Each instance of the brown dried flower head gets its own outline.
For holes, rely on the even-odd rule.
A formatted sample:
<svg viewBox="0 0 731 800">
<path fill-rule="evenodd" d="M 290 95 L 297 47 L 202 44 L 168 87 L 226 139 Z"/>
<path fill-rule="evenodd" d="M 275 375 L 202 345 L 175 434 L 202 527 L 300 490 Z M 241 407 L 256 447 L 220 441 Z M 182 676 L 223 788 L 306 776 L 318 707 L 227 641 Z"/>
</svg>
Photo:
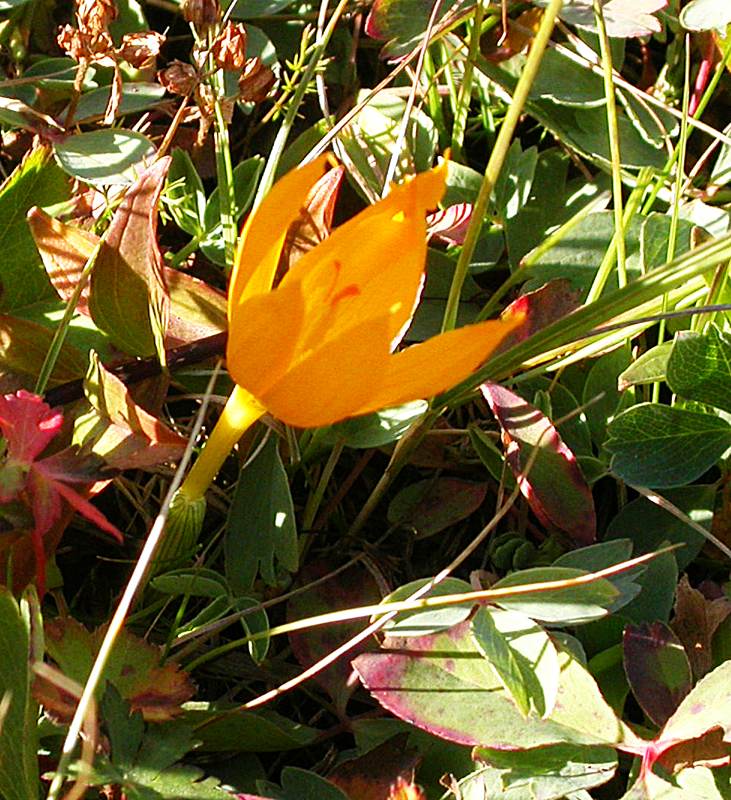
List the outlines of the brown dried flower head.
<svg viewBox="0 0 731 800">
<path fill-rule="evenodd" d="M 114 55 L 114 45 L 111 37 L 108 32 L 103 31 L 93 34 L 65 25 L 60 31 L 57 37 L 58 44 L 68 55 L 76 61 L 91 61 L 106 66 L 114 66 L 115 62 Z"/>
<path fill-rule="evenodd" d="M 117 9 L 114 0 L 78 0 L 76 13 L 79 31 L 93 36 L 107 31 L 109 23 L 113 21 L 117 15 Z"/>
<path fill-rule="evenodd" d="M 192 93 L 199 83 L 199 76 L 195 68 L 190 64 L 175 60 L 168 67 L 158 73 L 157 77 L 160 84 L 168 91 L 174 94 L 185 95 Z"/>
<path fill-rule="evenodd" d="M 221 10 L 218 0 L 185 0 L 182 7 L 182 12 L 185 20 L 191 23 L 199 30 L 204 30 L 217 23 L 220 17 Z"/>
<path fill-rule="evenodd" d="M 137 69 L 145 69 L 154 65 L 157 56 L 165 40 L 164 35 L 152 31 L 124 34 L 119 52 L 120 57 Z"/>
<path fill-rule="evenodd" d="M 276 80 L 273 72 L 268 66 L 264 65 L 260 58 L 256 57 L 247 61 L 238 83 L 239 89 L 239 100 L 246 102 L 260 103 L 264 101 L 271 90 Z"/>
<path fill-rule="evenodd" d="M 224 29 L 213 45 L 211 52 L 216 63 L 222 69 L 233 71 L 241 71 L 246 61 L 247 37 L 245 27 L 239 23 L 233 23 L 229 21 Z"/>
</svg>

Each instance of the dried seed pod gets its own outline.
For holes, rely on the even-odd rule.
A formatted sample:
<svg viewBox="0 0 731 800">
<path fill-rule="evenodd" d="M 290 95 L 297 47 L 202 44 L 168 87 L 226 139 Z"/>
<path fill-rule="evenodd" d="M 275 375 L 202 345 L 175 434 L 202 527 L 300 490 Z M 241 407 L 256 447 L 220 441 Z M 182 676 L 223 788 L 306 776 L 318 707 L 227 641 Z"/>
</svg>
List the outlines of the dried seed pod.
<svg viewBox="0 0 731 800">
<path fill-rule="evenodd" d="M 219 67 L 226 70 L 235 71 L 243 70 L 246 60 L 247 38 L 245 27 L 239 23 L 233 23 L 229 21 L 224 29 L 214 43 L 211 51 L 214 59 Z"/>
<path fill-rule="evenodd" d="M 271 90 L 276 80 L 273 72 L 268 66 L 264 65 L 260 58 L 256 57 L 247 61 L 238 83 L 239 89 L 239 101 L 259 103 L 264 101 Z"/>
<path fill-rule="evenodd" d="M 117 16 L 117 10 L 114 0 L 78 0 L 76 15 L 78 23 L 78 27 L 81 32 L 92 35 L 92 36 L 108 30 L 108 26 Z"/>
<path fill-rule="evenodd" d="M 168 67 L 158 72 L 157 78 L 159 83 L 168 91 L 174 94 L 185 95 L 192 93 L 199 83 L 199 75 L 195 68 L 190 64 L 179 61 L 173 61 Z"/>
<path fill-rule="evenodd" d="M 124 34 L 118 53 L 120 57 L 137 69 L 143 69 L 153 66 L 156 58 L 166 38 L 162 34 L 152 31 Z"/>
<path fill-rule="evenodd" d="M 184 18 L 195 26 L 198 30 L 204 30 L 217 23 L 220 17 L 221 11 L 218 0 L 185 0 L 182 6 L 182 11 Z"/>
</svg>

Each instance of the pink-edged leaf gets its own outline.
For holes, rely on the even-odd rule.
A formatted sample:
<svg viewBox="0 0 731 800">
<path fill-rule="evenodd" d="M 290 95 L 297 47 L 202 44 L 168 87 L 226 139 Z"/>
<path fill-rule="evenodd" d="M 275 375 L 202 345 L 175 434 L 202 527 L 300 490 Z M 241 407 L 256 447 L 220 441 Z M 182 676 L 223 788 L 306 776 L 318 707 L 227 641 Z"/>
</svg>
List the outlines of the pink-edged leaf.
<svg viewBox="0 0 731 800">
<path fill-rule="evenodd" d="M 324 562 L 317 562 L 307 566 L 299 573 L 299 582 L 303 585 L 314 583 L 311 587 L 295 595 L 289 600 L 287 608 L 287 619 L 291 621 L 337 610 L 378 603 L 382 596 L 377 583 L 369 571 L 357 564 L 321 583 L 315 583 L 332 570 L 334 565 Z M 362 621 L 354 620 L 340 624 L 316 627 L 309 630 L 289 633 L 289 640 L 296 658 L 303 667 L 309 667 L 363 629 Z M 352 678 L 352 669 L 347 659 L 342 659 L 316 675 L 315 679 L 328 693 L 339 710 L 343 711 L 355 688 Z M 355 654 L 366 651 L 372 645 L 368 641 L 355 650 Z"/>
<path fill-rule="evenodd" d="M 110 466 L 120 469 L 140 468 L 153 466 L 165 461 L 176 461 L 182 454 L 186 445 L 186 439 L 173 431 L 160 420 L 135 403 L 123 382 L 103 367 L 96 354 L 92 353 L 89 371 L 84 383 L 84 391 L 92 407 L 91 411 L 76 420 L 74 438 L 76 443 L 90 447 L 93 452 L 103 458 Z"/>
<path fill-rule="evenodd" d="M 414 529 L 419 539 L 434 535 L 468 517 L 478 509 L 484 501 L 488 488 L 487 484 L 452 477 L 429 479 L 411 484 L 399 492 L 390 503 L 388 511 L 388 521 L 394 525 L 405 525 Z"/>
<path fill-rule="evenodd" d="M 593 497 L 571 450 L 565 445 L 556 429 L 546 416 L 515 393 L 496 384 L 486 383 L 479 387 L 502 428 L 507 460 L 532 510 L 543 524 L 565 531 L 579 545 L 590 545 L 596 539 L 596 518 Z M 537 453 L 528 474 L 522 475 L 536 447 Z"/>
<path fill-rule="evenodd" d="M 510 304 L 500 317 L 507 317 L 519 314 L 523 316 L 523 322 L 502 340 L 497 352 L 507 350 L 531 336 L 543 328 L 561 319 L 579 307 L 581 303 L 581 293 L 572 288 L 570 281 L 563 279 L 554 279 L 535 290 L 522 295 Z"/>
<path fill-rule="evenodd" d="M 462 245 L 471 218 L 473 206 L 468 203 L 459 203 L 434 212 L 427 215 L 427 229 L 428 235 L 448 244 Z"/>
<path fill-rule="evenodd" d="M 654 14 L 668 6 L 668 0 L 601 0 L 602 10 L 608 36 L 618 38 L 627 38 L 651 35 L 661 31 L 661 22 Z M 560 15 L 564 21 L 582 28 L 596 31 L 596 23 L 592 0 L 573 0 L 565 3 Z M 536 0 L 540 6 L 548 5 L 548 0 Z"/>
<path fill-rule="evenodd" d="M 169 313 L 169 298 L 164 279 L 162 258 L 157 243 L 158 202 L 171 161 L 168 156 L 159 160 L 143 172 L 138 180 L 127 192 L 123 201 L 116 210 L 95 264 L 90 284 L 89 307 L 95 323 L 110 336 L 116 345 L 132 355 L 150 356 L 160 350 L 167 326 Z"/>
<path fill-rule="evenodd" d="M 521 749 L 568 742 L 579 744 L 610 744 L 622 742 L 630 735 L 603 698 L 594 680 L 585 668 L 567 651 L 559 651 L 560 677 L 556 700 L 552 711 L 546 718 L 524 717 L 513 699 L 502 685 L 490 663 L 479 650 L 472 635 L 471 622 L 468 620 L 445 631 L 409 639 L 387 639 L 382 653 L 360 655 L 352 663 L 362 682 L 379 703 L 398 717 L 439 737 L 468 746 L 480 745 L 500 749 Z"/>
<path fill-rule="evenodd" d="M 692 676 L 688 657 L 680 641 L 670 628 L 661 621 L 627 626 L 624 631 L 623 646 L 624 667 L 630 686 L 637 701 L 649 718 L 660 727 L 666 722 L 692 687 Z"/>
<path fill-rule="evenodd" d="M 0 431 L 6 443 L 8 457 L 17 464 L 29 466 L 48 445 L 60 430 L 63 422 L 63 416 L 61 412 L 53 409 L 38 396 L 24 390 L 19 390 L 14 394 L 0 395 Z"/>
</svg>

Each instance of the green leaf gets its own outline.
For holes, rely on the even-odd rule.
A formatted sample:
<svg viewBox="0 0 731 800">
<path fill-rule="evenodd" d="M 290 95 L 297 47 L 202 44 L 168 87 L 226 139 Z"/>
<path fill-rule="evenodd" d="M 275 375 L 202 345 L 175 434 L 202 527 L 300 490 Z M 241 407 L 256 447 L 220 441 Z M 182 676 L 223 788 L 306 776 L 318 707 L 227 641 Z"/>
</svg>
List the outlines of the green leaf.
<svg viewBox="0 0 731 800">
<path fill-rule="evenodd" d="M 643 353 L 624 370 L 618 377 L 618 387 L 621 392 L 631 386 L 647 384 L 665 380 L 668 360 L 674 343 L 667 341 L 653 347 Z"/>
<path fill-rule="evenodd" d="M 204 211 L 204 228 L 207 236 L 201 245 L 201 250 L 205 256 L 215 263 L 221 265 L 225 265 L 225 249 L 221 223 L 219 190 L 217 186 L 209 198 Z M 240 219 L 243 214 L 247 211 L 253 199 L 264 162 L 261 157 L 255 156 L 240 163 L 234 168 L 233 177 L 233 188 L 237 211 L 236 220 Z"/>
<path fill-rule="evenodd" d="M 96 186 L 104 186 L 112 184 L 129 184 L 133 183 L 142 167 L 142 160 L 154 154 L 154 145 L 147 137 L 134 131 L 121 129 L 105 129 L 76 134 L 55 145 L 54 154 L 59 164 L 69 175 Z"/>
<path fill-rule="evenodd" d="M 317 441 L 331 445 L 342 439 L 347 447 L 362 449 L 382 447 L 400 439 L 413 423 L 423 416 L 429 404 L 421 399 L 391 409 L 346 420 L 323 429 L 317 432 Z"/>
<path fill-rule="evenodd" d="M 0 586 L 0 692 L 0 796 L 5 800 L 35 800 L 39 795 L 37 752 L 37 706 L 31 694 L 31 675 L 29 667 L 30 637 L 27 621 L 13 596 L 7 588 Z"/>
<path fill-rule="evenodd" d="M 172 153 L 172 160 L 170 169 L 168 173 L 168 185 L 164 197 L 167 208 L 180 228 L 192 236 L 203 236 L 205 229 L 204 216 L 206 205 L 206 201 L 204 189 L 201 179 L 189 154 L 181 148 L 175 148 Z"/>
<path fill-rule="evenodd" d="M 283 768 L 281 778 L 282 790 L 275 793 L 276 800 L 349 800 L 342 790 L 329 781 L 308 770 L 290 766 Z"/>
<path fill-rule="evenodd" d="M 259 571 L 264 581 L 271 585 L 276 584 L 275 557 L 280 566 L 294 573 L 298 567 L 299 560 L 294 510 L 288 479 L 279 454 L 277 437 L 271 434 L 256 457 L 240 475 L 229 513 L 224 547 L 226 563 L 226 575 L 230 586 L 235 593 L 242 594 L 249 591 Z"/>
<path fill-rule="evenodd" d="M 632 393 L 621 395 L 618 386 L 618 376 L 630 363 L 631 355 L 629 345 L 623 345 L 595 360 L 591 366 L 584 385 L 582 401 L 585 405 L 584 413 L 594 441 L 599 447 L 605 442 L 607 425 L 616 414 L 628 403 L 632 403 Z"/>
<path fill-rule="evenodd" d="M 588 584 L 572 586 L 562 589 L 546 590 L 499 601 L 500 607 L 521 613 L 535 620 L 551 624 L 572 625 L 590 621 L 607 615 L 610 609 L 614 610 L 622 597 L 620 589 L 607 579 L 599 579 Z M 537 567 L 512 573 L 494 584 L 494 589 L 520 586 L 560 580 L 569 580 L 587 574 L 585 570 L 567 567 Z"/>
<path fill-rule="evenodd" d="M 50 160 L 48 148 L 38 147 L 31 151 L 0 189 L 0 246 L 3 256 L 0 266 L 0 311 L 7 311 L 57 297 L 46 274 L 26 221 L 26 214 L 34 206 L 49 205 L 67 200 L 70 196 L 68 179 L 54 162 Z"/>
<path fill-rule="evenodd" d="M 308 746 L 321 734 L 317 729 L 295 722 L 273 711 L 267 710 L 248 711 L 224 714 L 229 708 L 199 702 L 187 704 L 182 719 L 194 725 L 196 730 L 195 739 L 200 741 L 199 752 L 276 752 Z"/>
<path fill-rule="evenodd" d="M 478 648 L 490 662 L 504 687 L 509 693 L 524 716 L 532 715 L 544 718 L 550 715 L 555 705 L 560 677 L 560 669 L 557 651 L 546 632 L 531 619 L 517 612 L 482 607 L 472 619 L 472 631 Z"/>
<path fill-rule="evenodd" d="M 725 35 L 727 25 L 731 24 L 731 6 L 724 0 L 692 0 L 682 9 L 679 20 L 682 26 L 688 30 L 699 31 L 716 30 Z"/>
<path fill-rule="evenodd" d="M 152 108 L 160 104 L 165 95 L 165 90 L 160 84 L 139 82 L 130 83 L 124 82 L 115 117 L 120 117 Z M 74 121 L 80 123 L 103 117 L 109 101 L 111 91 L 110 87 L 101 87 L 82 94 L 77 107 Z"/>
<path fill-rule="evenodd" d="M 672 226 L 672 218 L 666 214 L 652 213 L 642 222 L 641 245 L 640 253 L 643 273 L 667 263 L 668 255 L 668 244 Z M 691 233 L 694 226 L 687 220 L 679 219 L 676 235 L 675 256 L 679 257 L 691 249 Z"/>
<path fill-rule="evenodd" d="M 501 785 L 504 789 L 506 798 L 519 800 L 523 798 L 542 799 L 571 797 L 577 800 L 584 795 L 570 794 L 602 785 L 612 778 L 617 768 L 617 757 L 613 748 L 584 746 L 568 744 L 559 744 L 547 747 L 513 751 L 479 748 L 475 754 L 477 759 L 500 773 Z M 485 798 L 498 795 L 486 794 Z"/>
<path fill-rule="evenodd" d="M 188 595 L 194 597 L 202 597 L 215 598 L 227 594 L 227 587 L 225 582 L 218 572 L 203 568 L 189 568 L 171 571 L 154 577 L 151 582 L 152 587 L 157 591 L 173 596 Z"/>
<path fill-rule="evenodd" d="M 608 426 L 608 438 L 604 446 L 612 453 L 611 469 L 620 478 L 630 484 L 660 488 L 684 485 L 696 480 L 715 464 L 731 444 L 731 426 L 724 420 L 712 415 L 656 404 L 644 403 L 635 406 L 618 415 Z"/>
<path fill-rule="evenodd" d="M 667 367 L 667 381 L 672 391 L 684 398 L 693 400 L 731 412 L 731 336 L 712 325 L 706 334 L 700 334 L 689 331 L 684 331 L 676 335 Z"/>
<path fill-rule="evenodd" d="M 398 613 L 395 617 L 384 624 L 383 630 L 393 637 L 406 637 L 427 635 L 448 629 L 465 620 L 471 613 L 474 603 L 469 602 L 464 604 L 431 608 L 426 610 L 407 611 Z M 431 589 L 424 597 L 434 597 L 473 591 L 469 583 L 457 578 L 447 577 Z M 409 582 L 387 595 L 381 602 L 386 604 L 405 600 L 431 580 L 430 577 Z"/>
</svg>

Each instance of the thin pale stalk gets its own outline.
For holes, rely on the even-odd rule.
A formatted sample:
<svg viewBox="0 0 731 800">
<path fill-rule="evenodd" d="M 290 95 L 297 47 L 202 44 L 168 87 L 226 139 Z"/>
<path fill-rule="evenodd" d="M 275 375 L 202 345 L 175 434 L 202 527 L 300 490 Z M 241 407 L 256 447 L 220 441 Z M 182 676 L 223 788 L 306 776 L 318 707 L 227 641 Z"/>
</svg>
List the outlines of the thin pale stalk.
<svg viewBox="0 0 731 800">
<path fill-rule="evenodd" d="M 63 785 L 82 728 L 92 709 L 97 689 L 102 679 L 113 647 L 141 587 L 164 531 L 171 502 L 181 483 L 191 457 L 194 443 L 202 427 L 209 398 L 218 375 L 217 369 L 211 377 L 187 446 L 150 532 L 110 623 L 93 664 L 63 744 L 58 764 L 46 800 L 56 800 Z"/>
<path fill-rule="evenodd" d="M 310 530 L 322 502 L 326 490 L 335 468 L 343 451 L 345 444 L 344 439 L 339 438 L 331 451 L 316 487 L 309 497 L 303 514 L 302 529 L 306 532 Z"/>
<path fill-rule="evenodd" d="M 477 199 L 474 204 L 464 243 L 456 266 L 447 301 L 441 331 L 450 331 L 455 327 L 462 289 L 482 226 L 490 197 L 508 153 L 511 141 L 542 60 L 543 55 L 553 30 L 557 16 L 563 4 L 563 0 L 551 0 L 532 45 L 523 70 L 488 162 Z"/>
</svg>

